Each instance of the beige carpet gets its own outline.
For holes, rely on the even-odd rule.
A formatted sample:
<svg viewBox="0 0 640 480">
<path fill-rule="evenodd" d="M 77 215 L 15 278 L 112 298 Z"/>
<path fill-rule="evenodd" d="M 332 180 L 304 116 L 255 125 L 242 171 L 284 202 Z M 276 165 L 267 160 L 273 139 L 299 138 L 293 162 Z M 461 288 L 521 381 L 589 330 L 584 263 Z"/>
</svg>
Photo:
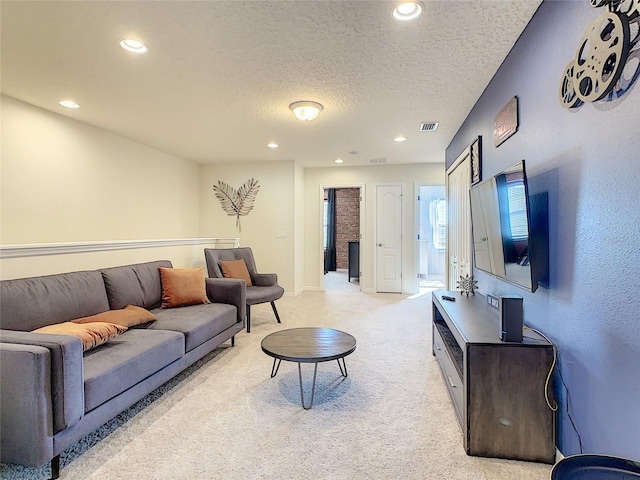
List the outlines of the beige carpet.
<svg viewBox="0 0 640 480">
<path fill-rule="evenodd" d="M 433 479 L 540 480 L 549 479 L 551 467 L 547 465 L 467 456 L 463 450 L 461 433 L 437 365 L 431 353 L 431 298 L 429 293 L 415 298 L 392 294 L 364 294 L 343 275 L 329 273 L 325 292 L 306 292 L 296 297 L 285 297 L 277 303 L 283 324 L 277 325 L 269 305 L 252 307 L 252 333 L 237 335 L 234 349 L 225 345 L 184 374 L 160 389 L 64 454 L 61 479 L 242 479 L 312 480 L 356 479 Z M 297 364 L 283 361 L 277 377 L 270 379 L 272 360 L 260 350 L 260 340 L 270 332 L 296 326 L 323 326 L 341 329 L 354 335 L 359 343 L 355 352 L 346 358 L 349 377 L 341 378 L 337 362 L 319 364 L 314 409 L 306 411 L 301 408 Z M 0 470 L 1 478 L 47 478 L 48 469 L 30 469 L 4 464 Z M 303 377 L 309 395 L 313 365 L 303 365 Z"/>
</svg>

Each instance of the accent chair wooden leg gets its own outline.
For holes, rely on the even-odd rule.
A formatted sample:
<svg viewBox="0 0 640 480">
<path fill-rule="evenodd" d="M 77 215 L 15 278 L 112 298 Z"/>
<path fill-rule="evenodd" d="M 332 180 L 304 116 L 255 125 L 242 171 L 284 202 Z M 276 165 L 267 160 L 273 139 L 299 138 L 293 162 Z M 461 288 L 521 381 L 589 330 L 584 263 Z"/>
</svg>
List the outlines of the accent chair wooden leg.
<svg viewBox="0 0 640 480">
<path fill-rule="evenodd" d="M 250 309 L 250 305 L 246 305 L 246 323 L 247 333 L 250 333 L 250 326 L 251 316 Z"/>
<path fill-rule="evenodd" d="M 51 466 L 51 480 L 55 480 L 59 478 L 60 468 L 60 455 L 56 455 L 50 462 Z"/>
<path fill-rule="evenodd" d="M 232 336 L 231 339 L 231 347 L 234 347 L 235 345 L 235 336 Z"/>
<path fill-rule="evenodd" d="M 274 301 L 272 301 L 270 302 L 274 313 L 276 317 L 278 323 L 281 323 L 281 321 L 278 314 Z"/>
</svg>

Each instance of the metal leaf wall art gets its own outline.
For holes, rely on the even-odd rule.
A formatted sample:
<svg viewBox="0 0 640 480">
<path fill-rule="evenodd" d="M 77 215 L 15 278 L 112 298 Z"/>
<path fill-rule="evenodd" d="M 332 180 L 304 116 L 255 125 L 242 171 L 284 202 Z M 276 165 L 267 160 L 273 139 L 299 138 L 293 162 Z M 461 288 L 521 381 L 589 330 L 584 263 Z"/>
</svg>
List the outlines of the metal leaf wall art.
<svg viewBox="0 0 640 480">
<path fill-rule="evenodd" d="M 259 189 L 258 180 L 251 178 L 236 190 L 226 183 L 219 180 L 217 185 L 213 185 L 214 194 L 220 202 L 223 210 L 230 216 L 236 216 L 236 225 L 240 233 L 241 230 L 240 216 L 247 216 L 252 209 Z"/>
</svg>

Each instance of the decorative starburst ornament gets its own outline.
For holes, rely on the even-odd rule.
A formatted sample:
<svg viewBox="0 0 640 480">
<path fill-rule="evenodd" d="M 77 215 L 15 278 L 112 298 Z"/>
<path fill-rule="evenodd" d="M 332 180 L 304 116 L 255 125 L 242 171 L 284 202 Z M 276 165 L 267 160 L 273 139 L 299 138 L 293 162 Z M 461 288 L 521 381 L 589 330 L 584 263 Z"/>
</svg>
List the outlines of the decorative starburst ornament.
<svg viewBox="0 0 640 480">
<path fill-rule="evenodd" d="M 477 282 L 471 274 L 471 276 L 467 274 L 464 277 L 460 275 L 460 279 L 457 283 L 457 287 L 460 291 L 461 295 L 463 294 L 467 295 L 468 298 L 469 294 L 475 295 L 475 289 L 477 289 Z"/>
</svg>

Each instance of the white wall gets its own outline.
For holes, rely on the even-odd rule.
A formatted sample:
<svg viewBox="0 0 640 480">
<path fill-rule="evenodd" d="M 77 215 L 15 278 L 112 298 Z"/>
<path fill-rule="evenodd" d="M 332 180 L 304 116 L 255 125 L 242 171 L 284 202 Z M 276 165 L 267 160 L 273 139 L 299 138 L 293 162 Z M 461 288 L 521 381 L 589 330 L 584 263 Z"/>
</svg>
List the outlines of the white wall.
<svg viewBox="0 0 640 480">
<path fill-rule="evenodd" d="M 0 280 L 46 275 L 82 270 L 88 270 L 158 260 L 170 260 L 175 268 L 192 268 L 205 266 L 203 248 L 215 247 L 214 244 L 203 243 L 196 245 L 180 245 L 93 252 L 50 255 L 13 258 L 3 258 L 0 262 Z"/>
<path fill-rule="evenodd" d="M 153 149 L 105 131 L 30 105 L 6 96 L 1 96 L 0 241 L 1 245 L 196 237 L 199 232 L 199 197 L 197 189 L 199 168 L 198 164 Z M 176 266 L 185 266 L 198 262 L 192 255 L 192 247 L 173 247 L 152 252 L 139 250 L 135 253 L 99 252 L 79 255 L 2 260 L 0 274 L 2 278 L 50 274 L 78 269 L 91 269 L 126 263 L 125 258 L 135 261 L 158 258 L 178 259 Z"/>
<path fill-rule="evenodd" d="M 315 289 L 322 288 L 323 277 L 322 210 L 322 187 L 334 187 L 364 185 L 364 222 L 360 250 L 362 275 L 360 279 L 362 290 L 368 292 L 375 292 L 374 263 L 375 192 L 377 184 L 392 183 L 402 184 L 404 197 L 403 206 L 403 293 L 414 293 L 417 272 L 415 251 L 416 225 L 415 210 L 417 199 L 415 190 L 417 184 L 444 185 L 444 167 L 442 163 L 431 164 L 369 166 L 365 167 L 334 167 L 306 169 L 304 190 L 305 204 L 304 220 L 305 224 L 305 288 Z"/>
<path fill-rule="evenodd" d="M 304 287 L 304 273 L 305 269 L 304 262 L 304 237 L 305 233 L 304 222 L 304 168 L 296 163 L 295 170 L 295 184 L 294 188 L 295 192 L 294 213 L 294 243 L 295 289 L 296 294 L 300 293 Z"/>
<path fill-rule="evenodd" d="M 295 222 L 295 187 L 296 169 L 294 161 L 256 162 L 202 165 L 200 171 L 200 235 L 207 237 L 240 237 L 242 246 L 252 247 L 258 271 L 278 274 L 278 283 L 288 292 L 295 292 L 295 241 L 296 237 Z M 213 187 L 220 180 L 236 189 L 251 178 L 257 179 L 260 186 L 252 211 L 246 216 L 241 217 L 241 233 L 236 227 L 236 218 L 226 214 L 214 194 Z"/>
<path fill-rule="evenodd" d="M 2 137 L 0 241 L 1 245 L 206 237 L 241 237 L 241 245 L 253 247 L 259 271 L 278 273 L 280 283 L 288 293 L 298 293 L 305 288 L 322 288 L 321 186 L 365 185 L 365 237 L 362 244 L 363 290 L 373 291 L 373 223 L 375 184 L 395 182 L 404 184 L 404 292 L 412 292 L 415 284 L 414 205 L 413 199 L 415 184 L 444 184 L 444 169 L 442 164 L 304 169 L 293 161 L 280 162 L 200 165 L 2 95 Z M 171 260 L 177 268 L 203 265 L 202 245 L 112 251 L 0 260 L 0 278 L 14 278 L 112 266 L 162 258 Z M 235 218 L 225 215 L 211 188 L 220 179 L 236 188 L 252 177 L 259 181 L 260 189 L 252 213 L 241 218 L 242 232 L 236 229 Z"/>
</svg>

